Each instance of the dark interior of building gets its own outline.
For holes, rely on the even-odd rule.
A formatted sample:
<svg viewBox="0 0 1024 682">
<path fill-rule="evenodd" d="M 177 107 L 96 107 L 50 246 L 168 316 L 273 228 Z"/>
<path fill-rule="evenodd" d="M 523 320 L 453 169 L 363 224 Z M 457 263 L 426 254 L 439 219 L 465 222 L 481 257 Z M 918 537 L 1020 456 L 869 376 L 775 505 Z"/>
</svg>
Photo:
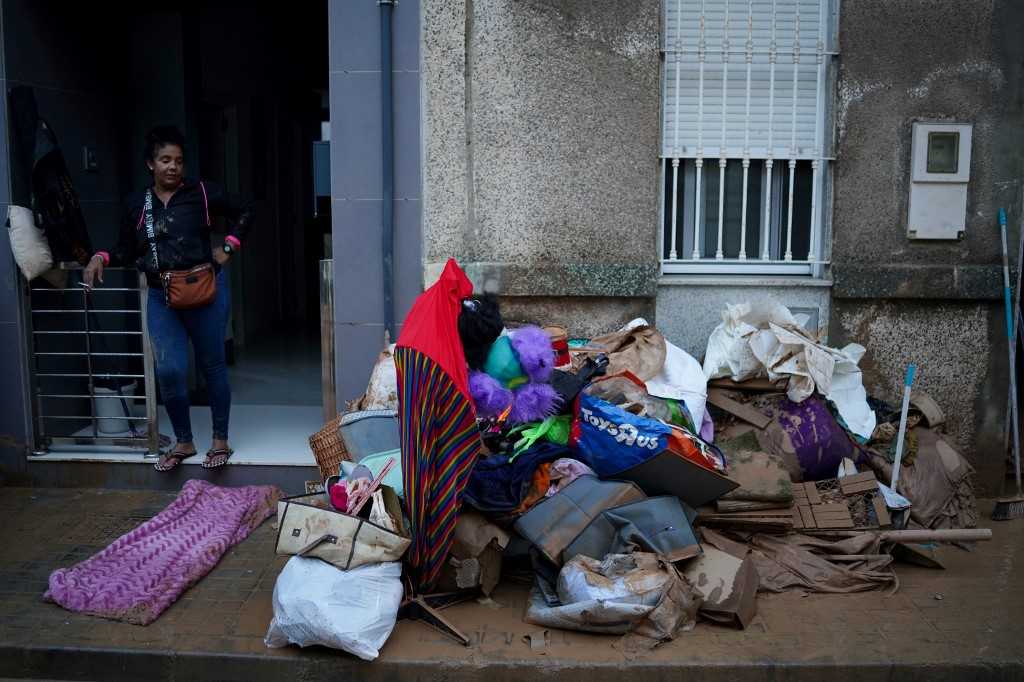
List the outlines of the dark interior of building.
<svg viewBox="0 0 1024 682">
<path fill-rule="evenodd" d="M 3 3 L 4 23 L 26 28 L 7 35 L 4 52 L 7 87 L 31 86 L 40 114 L 56 133 L 77 192 L 94 249 L 110 248 L 116 243 L 124 196 L 149 181 L 143 162 L 143 136 L 155 123 L 174 123 L 186 132 L 186 172 L 256 202 L 257 222 L 240 255 L 229 266 L 233 309 L 227 337 L 235 403 L 320 406 L 319 261 L 330 256 L 329 178 L 313 169 L 329 138 L 327 0 L 295 3 L 188 2 L 100 7 L 93 4 L 16 1 Z M 33 308 L 79 305 L 69 290 L 44 304 L 33 297 Z M 110 316 L 102 324 L 123 329 L 139 322 Z M 46 341 L 56 350 L 72 341 L 55 337 Z M 61 409 L 77 414 L 88 406 L 70 403 Z M 202 381 L 195 379 L 196 403 L 203 401 Z M 57 323 L 33 319 L 36 330 Z M 63 385 L 46 391 L 80 391 Z"/>
</svg>

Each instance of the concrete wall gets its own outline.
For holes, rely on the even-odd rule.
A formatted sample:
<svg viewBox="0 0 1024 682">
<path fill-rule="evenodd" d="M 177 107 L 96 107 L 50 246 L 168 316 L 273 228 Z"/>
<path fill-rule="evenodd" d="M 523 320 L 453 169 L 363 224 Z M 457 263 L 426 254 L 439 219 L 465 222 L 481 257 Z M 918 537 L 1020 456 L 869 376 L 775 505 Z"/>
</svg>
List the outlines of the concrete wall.
<svg viewBox="0 0 1024 682">
<path fill-rule="evenodd" d="M 449 257 L 458 258 L 478 288 L 501 293 L 511 318 L 564 324 L 580 335 L 603 331 L 638 314 L 652 316 L 657 270 L 657 162 L 659 123 L 659 62 L 660 0 L 623 3 L 612 0 L 423 0 L 424 174 L 424 277 L 429 284 Z"/>
<path fill-rule="evenodd" d="M 380 52 L 379 7 L 376 0 L 329 0 L 332 219 L 335 299 L 337 392 L 340 404 L 363 393 L 373 364 L 384 343 L 384 319 L 382 261 L 382 182 Z M 395 319 L 401 322 L 422 286 L 420 211 L 421 186 L 420 119 L 420 3 L 416 0 L 402 0 L 394 9 L 393 37 L 394 155 L 395 172 L 394 201 L 394 269 Z"/>
<path fill-rule="evenodd" d="M 997 209 L 1004 206 L 1010 214 L 1012 252 L 1018 242 L 1024 161 L 1021 66 L 1024 61 L 1024 6 L 1013 0 L 876 0 L 843 3 L 841 21 L 832 255 L 835 281 L 831 333 L 834 344 L 855 340 L 869 348 L 864 363 L 869 391 L 896 400 L 905 365 L 912 360 L 920 365 L 919 385 L 934 396 L 950 417 L 950 432 L 977 468 L 984 491 L 998 491 L 1003 473 L 1003 429 L 1007 390 L 1004 330 L 1000 315 L 1001 278 Z M 954 121 L 975 124 L 965 240 L 954 242 L 917 242 L 906 239 L 911 126 L 917 120 Z"/>
<path fill-rule="evenodd" d="M 670 340 L 701 361 L 705 353 L 708 338 L 715 327 L 722 322 L 721 314 L 728 304 L 774 302 L 785 305 L 795 312 L 809 315 L 807 328 L 816 332 L 827 333 L 830 307 L 830 283 L 826 280 L 814 280 L 795 285 L 793 281 L 781 278 L 701 277 L 665 278 L 659 288 L 657 300 L 657 326 Z"/>
</svg>

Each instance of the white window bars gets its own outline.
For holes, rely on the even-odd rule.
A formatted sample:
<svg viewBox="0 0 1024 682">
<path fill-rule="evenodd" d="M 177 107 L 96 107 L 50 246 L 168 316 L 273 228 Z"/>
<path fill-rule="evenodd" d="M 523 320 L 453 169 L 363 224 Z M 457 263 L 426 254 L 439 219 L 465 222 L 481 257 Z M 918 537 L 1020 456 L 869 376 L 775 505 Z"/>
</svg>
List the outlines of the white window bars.
<svg viewBox="0 0 1024 682">
<path fill-rule="evenodd" d="M 700 273 L 813 274 L 821 261 L 824 187 L 828 160 L 825 92 L 833 55 L 833 0 L 665 0 L 662 99 L 663 272 L 670 273 Z"/>
</svg>

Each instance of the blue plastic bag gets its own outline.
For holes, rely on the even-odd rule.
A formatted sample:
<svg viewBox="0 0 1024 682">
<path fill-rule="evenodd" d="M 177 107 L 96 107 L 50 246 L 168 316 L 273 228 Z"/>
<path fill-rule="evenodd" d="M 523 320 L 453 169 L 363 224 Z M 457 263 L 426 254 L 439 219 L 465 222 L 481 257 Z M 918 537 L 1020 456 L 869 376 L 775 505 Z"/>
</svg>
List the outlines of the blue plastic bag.
<svg viewBox="0 0 1024 682">
<path fill-rule="evenodd" d="M 608 402 L 584 393 L 578 397 L 577 412 L 573 427 L 570 443 L 577 453 L 580 460 L 587 464 L 602 478 L 612 477 L 659 454 L 668 447 L 671 428 L 660 421 L 634 415 Z"/>
</svg>

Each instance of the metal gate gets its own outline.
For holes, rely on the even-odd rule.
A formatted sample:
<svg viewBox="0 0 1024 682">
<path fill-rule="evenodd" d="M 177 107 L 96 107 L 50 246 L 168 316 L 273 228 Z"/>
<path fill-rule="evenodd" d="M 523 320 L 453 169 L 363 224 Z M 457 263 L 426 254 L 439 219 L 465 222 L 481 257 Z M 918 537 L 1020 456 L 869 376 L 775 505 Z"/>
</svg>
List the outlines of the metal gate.
<svg viewBox="0 0 1024 682">
<path fill-rule="evenodd" d="M 158 428 L 154 361 L 145 322 L 148 293 L 145 279 L 135 269 L 105 268 L 105 284 L 91 289 L 84 285 L 80 266 L 64 267 L 60 273 L 67 280 L 59 288 L 36 284 L 28 289 L 28 309 L 30 313 L 31 386 L 33 397 L 36 454 L 45 454 L 65 446 L 112 446 L 139 450 L 142 456 L 158 456 L 160 441 Z"/>
</svg>

